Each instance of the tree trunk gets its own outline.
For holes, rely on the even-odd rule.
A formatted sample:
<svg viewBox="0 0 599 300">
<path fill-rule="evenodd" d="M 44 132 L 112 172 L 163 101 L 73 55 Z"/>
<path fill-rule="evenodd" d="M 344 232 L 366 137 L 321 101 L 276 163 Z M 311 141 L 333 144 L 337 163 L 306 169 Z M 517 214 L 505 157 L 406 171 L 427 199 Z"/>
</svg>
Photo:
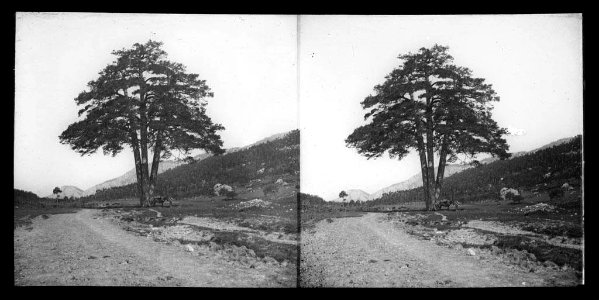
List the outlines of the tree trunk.
<svg viewBox="0 0 599 300">
<path fill-rule="evenodd" d="M 135 165 L 137 182 L 138 194 L 140 201 L 140 206 L 144 206 L 145 199 L 145 195 L 143 187 L 144 183 L 144 177 L 142 171 L 142 166 L 140 154 L 139 149 L 139 143 L 136 131 L 132 130 L 130 134 L 131 136 L 131 142 L 133 150 L 134 156 Z"/>
<path fill-rule="evenodd" d="M 437 176 L 435 184 L 435 201 L 436 203 L 439 199 L 441 193 L 444 176 L 445 166 L 446 166 L 447 150 L 448 145 L 447 144 L 447 138 L 445 135 L 443 138 L 442 146 L 440 152 L 439 164 L 438 169 Z"/>
<path fill-rule="evenodd" d="M 429 199 L 429 186 L 427 162 L 424 142 L 421 134 L 418 134 L 417 138 L 418 142 L 418 150 L 420 158 L 420 162 L 421 170 L 423 185 L 423 191 L 426 208 L 428 211 L 430 202 Z"/>
<path fill-rule="evenodd" d="M 427 155 L 428 183 L 428 187 L 429 197 L 428 201 L 427 210 L 435 210 L 434 204 L 435 194 L 435 181 L 434 158 L 434 141 L 433 118 L 433 113 L 431 100 L 430 93 L 430 82 L 428 82 L 428 75 L 426 75 L 428 87 L 426 89 L 426 104 L 427 106 L 425 111 L 426 113 L 426 149 Z"/>
<path fill-rule="evenodd" d="M 141 169 L 143 176 L 146 180 L 144 180 L 142 185 L 144 196 L 144 206 L 149 206 L 149 203 L 152 196 L 152 192 L 150 189 L 149 171 L 148 164 L 148 123 L 146 101 L 145 97 L 144 88 L 140 86 L 140 139 L 141 161 Z"/>
<path fill-rule="evenodd" d="M 427 117 L 426 144 L 427 160 L 428 186 L 428 190 L 429 196 L 427 200 L 427 210 L 434 210 L 435 190 L 435 180 L 434 157 L 434 148 L 433 137 L 432 120 L 432 116 Z"/>
<path fill-rule="evenodd" d="M 153 196 L 156 185 L 157 177 L 159 166 L 162 147 L 160 135 L 158 133 L 158 135 L 154 149 L 152 164 L 150 177 L 149 184 L 149 191 L 152 196 Z"/>
<path fill-rule="evenodd" d="M 418 154 L 419 152 L 421 170 L 423 186 L 423 192 L 425 205 L 427 210 L 429 209 L 429 195 L 428 186 L 429 188 L 428 181 L 428 175 L 426 153 L 425 149 L 426 149 L 423 138 L 423 133 L 421 121 L 420 119 L 417 119 L 415 123 L 417 132 L 416 137 L 418 148 Z M 410 94 L 411 100 L 414 101 L 414 97 L 413 94 Z"/>
<path fill-rule="evenodd" d="M 140 206 L 143 207 L 145 199 L 144 188 L 143 190 L 144 178 L 142 172 L 141 160 L 139 148 L 139 139 L 138 139 L 136 126 L 130 125 L 129 130 L 131 142 L 132 150 L 133 148 L 135 166 L 137 183 L 138 194 L 140 201 Z M 130 124 L 137 124 L 136 117 L 133 111 L 129 111 L 129 119 Z M 123 91 L 124 96 L 128 98 L 129 96 L 126 87 Z"/>
</svg>

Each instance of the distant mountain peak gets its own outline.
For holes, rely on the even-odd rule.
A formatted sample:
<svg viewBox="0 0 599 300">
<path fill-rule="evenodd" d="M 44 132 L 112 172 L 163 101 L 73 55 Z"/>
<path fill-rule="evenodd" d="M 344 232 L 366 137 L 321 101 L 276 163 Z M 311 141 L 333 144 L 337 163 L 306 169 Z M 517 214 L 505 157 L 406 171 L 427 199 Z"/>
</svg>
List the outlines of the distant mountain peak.
<svg viewBox="0 0 599 300">
<path fill-rule="evenodd" d="M 64 186 L 60 186 L 61 193 L 55 194 L 51 194 L 44 197 L 45 198 L 52 198 L 52 199 L 69 197 L 70 198 L 78 198 L 84 196 L 85 192 L 79 188 L 75 186 L 66 185 Z"/>
<path fill-rule="evenodd" d="M 348 189 L 344 191 L 349 195 L 345 197 L 345 202 L 356 201 L 362 201 L 362 202 L 370 200 L 370 194 L 360 189 Z M 344 202 L 344 199 L 340 198 L 336 198 L 329 201 L 336 202 Z"/>
</svg>

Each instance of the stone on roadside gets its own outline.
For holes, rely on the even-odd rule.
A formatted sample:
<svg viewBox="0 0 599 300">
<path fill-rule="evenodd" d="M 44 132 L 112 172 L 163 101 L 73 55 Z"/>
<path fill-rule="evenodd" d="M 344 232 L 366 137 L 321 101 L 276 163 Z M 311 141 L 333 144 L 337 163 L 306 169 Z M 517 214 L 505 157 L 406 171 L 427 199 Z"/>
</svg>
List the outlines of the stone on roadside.
<svg viewBox="0 0 599 300">
<path fill-rule="evenodd" d="M 543 265 L 548 268 L 554 269 L 558 269 L 560 267 L 557 264 L 552 261 L 548 260 L 544 262 Z"/>
</svg>

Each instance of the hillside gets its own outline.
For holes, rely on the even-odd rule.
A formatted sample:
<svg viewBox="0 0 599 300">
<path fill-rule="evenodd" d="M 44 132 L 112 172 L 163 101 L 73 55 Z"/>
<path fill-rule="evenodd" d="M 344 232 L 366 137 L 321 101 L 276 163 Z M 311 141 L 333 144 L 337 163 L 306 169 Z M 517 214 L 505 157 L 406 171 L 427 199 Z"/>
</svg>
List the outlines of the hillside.
<svg viewBox="0 0 599 300">
<path fill-rule="evenodd" d="M 369 200 L 377 199 L 383 196 L 383 194 L 390 193 L 398 191 L 414 189 L 422 186 L 422 176 L 420 172 L 406 180 L 401 182 L 384 188 L 377 191 L 370 196 Z M 448 177 L 452 175 L 465 170 L 472 167 L 470 165 L 448 164 L 445 170 L 445 176 Z"/>
<path fill-rule="evenodd" d="M 159 174 L 156 189 L 157 193 L 177 197 L 185 197 L 199 195 L 212 195 L 214 184 L 219 183 L 240 187 L 258 183 L 263 184 L 280 178 L 288 183 L 295 184 L 299 183 L 299 130 L 295 130 L 286 134 L 282 134 L 276 139 L 256 143 L 249 147 L 239 148 L 219 156 L 211 156 L 199 161 L 178 166 Z M 128 185 L 98 191 L 95 195 L 87 196 L 92 199 L 110 199 L 132 197 L 136 197 L 136 184 L 126 184 Z"/>
<path fill-rule="evenodd" d="M 136 176 L 135 169 L 133 168 L 122 175 L 118 177 L 111 179 L 87 189 L 84 192 L 84 196 L 94 195 L 97 191 L 114 187 L 122 186 L 136 182 Z M 185 161 L 171 160 L 164 160 L 160 162 L 158 170 L 159 174 L 171 169 L 179 166 L 185 164 Z M 196 161 L 204 159 L 212 155 L 206 153 L 204 153 L 206 154 L 201 154 L 194 157 Z M 149 169 L 151 169 L 152 163 L 149 163 Z"/>
<path fill-rule="evenodd" d="M 109 180 L 89 188 L 84 191 L 84 196 L 94 195 L 99 190 L 100 190 L 127 185 L 136 182 L 136 178 L 135 169 L 133 168 L 120 176 Z M 250 145 L 242 147 L 236 147 L 227 149 L 225 153 L 230 153 L 249 148 L 256 145 L 275 140 L 284 136 L 290 132 L 286 132 L 284 133 L 278 133 L 258 141 Z M 160 174 L 166 171 L 187 163 L 181 160 L 164 160 L 160 162 L 158 172 Z M 195 161 L 200 161 L 213 155 L 209 153 L 203 153 L 193 157 Z M 152 165 L 150 162 L 149 166 L 150 170 Z"/>
<path fill-rule="evenodd" d="M 451 197 L 452 191 L 459 201 L 471 201 L 486 198 L 497 198 L 500 188 L 507 187 L 516 188 L 521 190 L 542 191 L 557 188 L 566 183 L 576 188 L 581 188 L 582 164 L 582 145 L 580 135 L 558 143 L 553 143 L 549 146 L 536 149 L 527 153 L 507 160 L 499 160 L 462 171 L 446 178 L 442 197 Z M 373 202 L 382 204 L 402 202 L 421 201 L 422 191 L 418 188 L 388 193 Z"/>
<path fill-rule="evenodd" d="M 35 194 L 35 193 L 18 189 L 14 189 L 14 195 L 13 202 L 15 206 L 27 203 L 35 202 L 41 199 Z"/>
</svg>

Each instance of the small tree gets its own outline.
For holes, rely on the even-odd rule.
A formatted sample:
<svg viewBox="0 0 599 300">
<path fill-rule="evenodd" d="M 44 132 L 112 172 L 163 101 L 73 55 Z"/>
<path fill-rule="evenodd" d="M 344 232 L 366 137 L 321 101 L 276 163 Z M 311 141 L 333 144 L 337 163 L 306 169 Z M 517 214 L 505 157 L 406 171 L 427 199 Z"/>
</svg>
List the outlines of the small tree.
<svg viewBox="0 0 599 300">
<path fill-rule="evenodd" d="M 55 187 L 53 190 L 53 195 L 56 196 L 54 197 L 58 199 L 60 193 L 62 193 L 62 191 L 59 187 Z"/>
<path fill-rule="evenodd" d="M 345 191 L 341 191 L 339 194 L 339 198 L 341 198 L 343 203 L 345 203 L 346 199 L 346 198 L 348 195 Z"/>
</svg>

